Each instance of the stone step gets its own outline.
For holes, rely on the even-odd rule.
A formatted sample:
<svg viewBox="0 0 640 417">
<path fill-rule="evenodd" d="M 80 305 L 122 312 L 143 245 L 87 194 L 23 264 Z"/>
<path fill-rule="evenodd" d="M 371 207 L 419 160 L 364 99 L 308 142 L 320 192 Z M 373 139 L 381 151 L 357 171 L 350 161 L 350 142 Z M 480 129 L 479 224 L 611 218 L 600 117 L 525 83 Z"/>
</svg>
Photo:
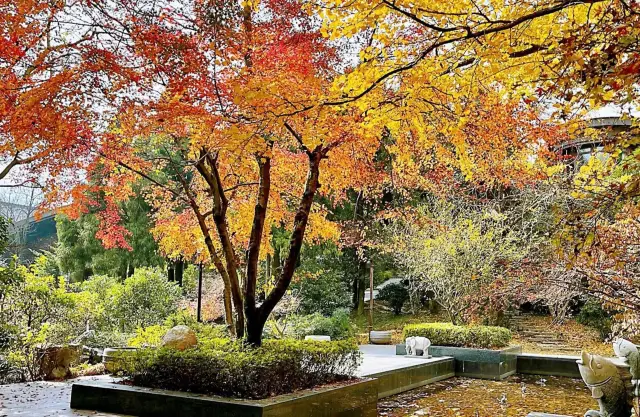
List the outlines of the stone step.
<svg viewBox="0 0 640 417">
<path fill-rule="evenodd" d="M 560 339 L 550 339 L 543 337 L 534 337 L 527 339 L 531 342 L 538 343 L 553 343 L 557 345 L 563 345 L 567 343 L 564 340 Z"/>
</svg>

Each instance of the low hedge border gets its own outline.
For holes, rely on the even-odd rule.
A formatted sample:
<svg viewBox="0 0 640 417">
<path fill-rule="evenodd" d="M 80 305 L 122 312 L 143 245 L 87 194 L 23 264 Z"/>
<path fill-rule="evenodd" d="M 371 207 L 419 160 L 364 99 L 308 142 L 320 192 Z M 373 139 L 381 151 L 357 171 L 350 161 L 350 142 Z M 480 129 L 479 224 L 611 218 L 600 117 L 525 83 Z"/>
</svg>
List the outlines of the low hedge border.
<svg viewBox="0 0 640 417">
<path fill-rule="evenodd" d="M 503 327 L 487 326 L 461 326 L 448 323 L 424 323 L 420 324 L 410 324 L 405 326 L 403 332 L 403 338 L 418 336 L 430 339 L 432 345 L 437 346 L 446 346 L 488 349 L 493 348 L 502 348 L 508 346 L 512 338 L 511 331 Z"/>
<path fill-rule="evenodd" d="M 141 349 L 130 357 L 125 375 L 135 385 L 148 387 L 241 398 L 259 399 L 340 381 L 345 381 L 353 378 L 361 360 L 361 354 L 354 340 L 323 342 L 288 340 L 270 340 L 264 342 L 262 347 L 251 349 L 236 343 L 218 344 L 216 349 L 201 347 L 180 351 L 165 348 L 155 349 Z"/>
</svg>

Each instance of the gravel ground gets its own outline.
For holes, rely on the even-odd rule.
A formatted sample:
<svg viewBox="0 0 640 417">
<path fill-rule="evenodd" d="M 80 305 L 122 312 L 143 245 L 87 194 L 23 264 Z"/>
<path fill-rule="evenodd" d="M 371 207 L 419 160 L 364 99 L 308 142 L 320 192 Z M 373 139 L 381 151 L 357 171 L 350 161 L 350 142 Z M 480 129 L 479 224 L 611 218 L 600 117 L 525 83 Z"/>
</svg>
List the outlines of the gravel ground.
<svg viewBox="0 0 640 417">
<path fill-rule="evenodd" d="M 60 382 L 47 382 L 43 381 L 17 384 L 0 385 L 0 417 L 26 417 L 65 416 L 63 417 L 78 416 L 111 417 L 121 416 L 112 414 L 99 413 L 95 411 L 75 410 L 70 409 L 71 386 L 74 381 L 83 380 L 112 380 L 111 376 L 91 376 Z"/>
</svg>

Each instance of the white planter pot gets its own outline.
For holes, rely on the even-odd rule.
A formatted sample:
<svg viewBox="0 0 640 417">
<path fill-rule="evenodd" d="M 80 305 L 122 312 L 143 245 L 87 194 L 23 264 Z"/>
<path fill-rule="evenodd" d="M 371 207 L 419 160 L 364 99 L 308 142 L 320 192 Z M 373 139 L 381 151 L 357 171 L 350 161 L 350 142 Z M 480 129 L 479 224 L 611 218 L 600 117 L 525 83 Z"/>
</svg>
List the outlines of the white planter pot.
<svg viewBox="0 0 640 417">
<path fill-rule="evenodd" d="M 305 335 L 305 340 L 318 341 L 331 341 L 331 337 L 330 336 L 322 335 L 307 335 L 306 337 Z"/>
<path fill-rule="evenodd" d="M 371 331 L 369 336 L 371 344 L 391 344 L 392 340 L 392 336 L 393 332 L 391 331 Z"/>
<path fill-rule="evenodd" d="M 127 359 L 127 356 L 135 352 L 137 348 L 126 347 L 124 348 L 105 348 L 103 352 L 103 357 L 102 361 L 105 366 L 106 370 L 111 373 L 116 373 L 123 370 Z"/>
</svg>

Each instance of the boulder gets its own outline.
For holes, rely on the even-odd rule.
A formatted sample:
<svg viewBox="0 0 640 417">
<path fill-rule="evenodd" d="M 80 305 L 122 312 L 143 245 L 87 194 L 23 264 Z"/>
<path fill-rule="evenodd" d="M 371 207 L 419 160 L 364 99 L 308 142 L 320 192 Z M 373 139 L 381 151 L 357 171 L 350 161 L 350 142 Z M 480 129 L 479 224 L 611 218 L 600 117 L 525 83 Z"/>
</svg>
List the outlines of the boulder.
<svg viewBox="0 0 640 417">
<path fill-rule="evenodd" d="M 74 345 L 67 346 L 59 346 L 39 347 L 37 351 L 38 356 L 40 359 L 40 373 L 45 380 L 62 379 L 70 376 L 70 369 L 71 365 L 78 362 L 81 354 L 81 347 Z"/>
<path fill-rule="evenodd" d="M 195 332 L 186 326 L 184 325 L 178 325 L 171 329 L 163 336 L 161 346 L 173 348 L 179 350 L 183 350 L 197 345 L 197 340 Z"/>
</svg>

